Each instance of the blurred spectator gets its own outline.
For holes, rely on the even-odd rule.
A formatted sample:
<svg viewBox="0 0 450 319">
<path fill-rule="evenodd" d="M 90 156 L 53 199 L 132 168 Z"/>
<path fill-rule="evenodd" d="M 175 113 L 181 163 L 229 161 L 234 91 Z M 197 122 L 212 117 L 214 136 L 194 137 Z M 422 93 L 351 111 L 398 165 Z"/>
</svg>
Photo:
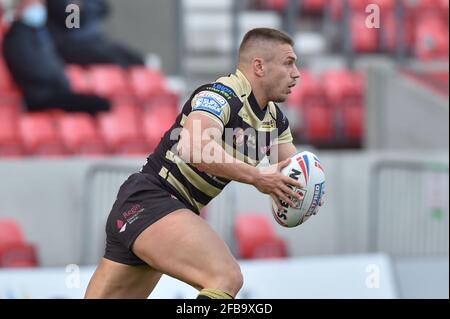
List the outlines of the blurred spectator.
<svg viewBox="0 0 450 319">
<path fill-rule="evenodd" d="M 109 6 L 105 0 L 47 0 L 47 5 L 49 16 L 48 26 L 53 37 L 61 57 L 68 63 L 84 65 L 95 64 L 116 64 L 125 67 L 132 65 L 143 65 L 144 61 L 142 57 L 128 48 L 113 42 L 102 33 L 100 27 L 101 21 L 109 14 Z M 75 4 L 79 6 L 80 10 L 80 23 L 79 28 L 68 28 L 66 25 L 66 20 L 69 14 L 66 11 L 66 7 L 70 4 Z"/>
<path fill-rule="evenodd" d="M 64 71 L 64 64 L 60 59 L 55 50 L 50 36 L 46 27 L 47 12 L 43 0 L 20 0 L 17 5 L 15 13 L 15 19 L 5 36 L 4 43 L 4 57 L 7 65 L 13 77 L 24 93 L 27 109 L 31 111 L 54 108 L 58 108 L 66 111 L 95 113 L 99 111 L 107 111 L 110 107 L 109 101 L 96 96 L 75 94 L 71 91 L 69 82 Z"/>
</svg>

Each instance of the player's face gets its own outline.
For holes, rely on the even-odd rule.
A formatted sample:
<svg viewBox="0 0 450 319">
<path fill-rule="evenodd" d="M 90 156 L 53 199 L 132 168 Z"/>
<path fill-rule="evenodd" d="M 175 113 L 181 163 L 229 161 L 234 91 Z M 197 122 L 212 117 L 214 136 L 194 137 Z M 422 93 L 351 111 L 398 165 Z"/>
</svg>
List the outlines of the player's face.
<svg viewBox="0 0 450 319">
<path fill-rule="evenodd" d="M 266 91 L 268 95 L 268 100 L 275 102 L 284 102 L 292 91 L 292 89 L 296 84 L 300 74 L 296 64 L 297 57 L 292 47 L 288 44 L 279 44 L 274 47 L 275 50 L 273 59 L 267 63 Z"/>
</svg>

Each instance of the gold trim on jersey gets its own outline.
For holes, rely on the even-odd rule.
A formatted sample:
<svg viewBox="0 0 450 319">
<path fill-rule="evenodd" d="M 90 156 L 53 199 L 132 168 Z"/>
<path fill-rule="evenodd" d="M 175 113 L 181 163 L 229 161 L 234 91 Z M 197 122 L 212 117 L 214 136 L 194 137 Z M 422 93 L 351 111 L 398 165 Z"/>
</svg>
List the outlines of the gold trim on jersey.
<svg viewBox="0 0 450 319">
<path fill-rule="evenodd" d="M 200 203 L 199 203 L 192 198 L 189 193 L 185 186 L 174 177 L 168 170 L 168 169 L 163 166 L 158 174 L 163 178 L 177 190 L 191 205 L 199 210 L 203 207 L 205 206 Z"/>
<path fill-rule="evenodd" d="M 187 119 L 187 116 L 184 114 L 182 114 L 182 117 L 180 122 L 180 126 L 183 127 L 184 127 L 184 125 Z"/>
<path fill-rule="evenodd" d="M 192 185 L 205 194 L 210 197 L 216 197 L 222 190 L 209 183 L 205 180 L 199 175 L 187 164 L 179 157 L 171 151 L 169 149 L 166 153 L 166 159 L 167 159 L 175 163 L 180 171 L 188 180 Z"/>
<path fill-rule="evenodd" d="M 276 138 L 273 144 L 274 145 L 282 144 L 292 142 L 293 140 L 293 139 L 290 128 L 288 127 L 285 131 Z"/>
</svg>

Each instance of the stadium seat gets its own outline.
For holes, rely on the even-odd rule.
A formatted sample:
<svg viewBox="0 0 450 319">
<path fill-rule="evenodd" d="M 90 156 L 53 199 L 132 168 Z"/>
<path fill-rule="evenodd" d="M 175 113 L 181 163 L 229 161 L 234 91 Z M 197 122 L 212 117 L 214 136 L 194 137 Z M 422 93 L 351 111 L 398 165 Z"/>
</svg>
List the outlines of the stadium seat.
<svg viewBox="0 0 450 319">
<path fill-rule="evenodd" d="M 151 150 L 155 148 L 160 141 L 164 134 L 173 124 L 175 120 L 177 115 L 177 111 L 175 107 L 170 105 L 161 105 L 149 111 L 144 112 L 143 123 L 143 128 L 144 136 Z"/>
<path fill-rule="evenodd" d="M 365 14 L 367 6 L 371 4 L 375 4 L 379 6 L 382 13 L 393 9 L 395 4 L 394 0 L 348 0 L 349 8 L 353 14 Z M 339 20 L 342 18 L 343 8 L 343 0 L 330 0 L 328 5 L 330 9 L 331 15 L 335 20 Z"/>
<path fill-rule="evenodd" d="M 151 97 L 156 95 L 160 92 L 165 90 L 164 76 L 160 71 L 146 68 L 144 67 L 133 67 L 129 69 L 129 75 L 131 88 L 134 93 L 136 97 L 143 99 L 151 98 Z"/>
<path fill-rule="evenodd" d="M 95 121 L 90 115 L 82 113 L 77 114 L 66 114 L 58 120 L 58 125 L 60 135 L 65 146 L 70 154 L 85 155 L 103 155 L 107 153 L 106 147 L 97 129 Z"/>
<path fill-rule="evenodd" d="M 37 251 L 34 245 L 27 243 L 17 243 L 9 245 L 0 246 L 0 268 L 24 268 L 37 267 L 38 265 Z"/>
<path fill-rule="evenodd" d="M 282 240 L 277 237 L 267 217 L 261 214 L 240 214 L 235 218 L 234 229 L 238 257 L 243 259 L 260 258 L 287 257 L 287 251 L 286 246 Z"/>
<path fill-rule="evenodd" d="M 360 105 L 345 105 L 341 110 L 341 117 L 343 124 L 343 135 L 345 140 L 351 143 L 357 143 L 361 142 L 363 136 L 364 126 L 364 108 Z"/>
<path fill-rule="evenodd" d="M 140 155 L 148 153 L 149 148 L 144 139 L 142 132 L 142 126 L 140 120 L 137 116 L 136 110 L 129 108 L 123 108 L 119 111 L 112 112 L 101 114 L 99 116 L 100 132 L 106 144 L 111 151 L 116 154 L 129 155 Z"/>
<path fill-rule="evenodd" d="M 2 95 L 4 94 L 20 96 L 20 92 L 15 83 L 0 53 L 0 99 L 3 100 Z"/>
<path fill-rule="evenodd" d="M 33 245 L 26 242 L 19 224 L 15 220 L 8 218 L 0 218 L 0 268 L 9 267 L 35 267 L 38 265 L 36 249 Z"/>
<path fill-rule="evenodd" d="M 92 86 L 91 86 L 88 72 L 82 67 L 77 65 L 69 65 L 65 67 L 65 72 L 69 80 L 71 88 L 74 92 L 87 94 L 92 93 Z"/>
<path fill-rule="evenodd" d="M 288 0 L 263 0 L 262 3 L 262 7 L 266 8 L 267 9 L 278 11 L 281 11 L 285 9 L 288 3 Z"/>
<path fill-rule="evenodd" d="M 287 105 L 293 107 L 307 107 L 308 105 L 321 104 L 326 103 L 323 86 L 315 76 L 306 70 L 302 70 L 300 76 L 299 83 L 294 88 L 292 93 L 288 96 L 288 100 Z"/>
<path fill-rule="evenodd" d="M 94 65 L 89 68 L 89 76 L 90 82 L 93 88 L 93 93 L 105 97 L 110 98 L 119 95 L 126 95 L 131 93 L 130 90 L 127 77 L 125 71 L 121 67 L 114 65 Z"/>
<path fill-rule="evenodd" d="M 20 121 L 20 130 L 22 138 L 28 154 L 32 155 L 51 156 L 60 156 L 66 154 L 66 150 L 58 133 L 58 132 L 54 116 L 50 113 L 41 112 L 37 113 L 22 114 Z"/>
<path fill-rule="evenodd" d="M 414 10 L 418 12 L 422 12 L 428 10 L 439 10 L 445 8 L 445 2 L 447 2 L 447 8 L 448 6 L 448 0 L 443 0 L 445 1 L 439 0 L 404 0 L 403 3 L 405 7 L 409 10 Z"/>
<path fill-rule="evenodd" d="M 356 102 L 362 103 L 365 87 L 365 78 L 363 74 L 359 72 L 355 72 L 344 69 L 339 70 L 330 70 L 322 73 L 322 82 L 324 86 L 327 99 L 329 104 L 333 107 L 338 107 L 344 104 L 353 104 Z"/>
<path fill-rule="evenodd" d="M 10 218 L 6 218 L 2 217 L 4 218 L 0 218 L 0 245 L 3 246 L 7 245 L 20 243 L 24 243 L 24 237 L 21 228 L 18 223 L 14 220 Z"/>
<path fill-rule="evenodd" d="M 448 24 L 446 24 L 440 19 L 430 16 L 429 18 L 425 18 L 418 23 L 416 31 L 416 40 L 415 51 L 418 58 L 422 60 L 428 60 L 437 58 L 448 59 L 449 53 L 449 33 Z"/>
<path fill-rule="evenodd" d="M 333 111 L 330 107 L 319 105 L 311 106 L 303 109 L 303 132 L 304 136 L 310 143 L 317 144 L 328 144 L 333 140 L 335 132 L 335 119 Z"/>
<path fill-rule="evenodd" d="M 25 150 L 23 146 L 19 128 L 19 108 L 15 105 L 2 105 L 0 102 L 0 157 L 16 157 L 21 156 L 25 154 Z"/>
<path fill-rule="evenodd" d="M 367 14 L 363 11 L 362 13 L 352 13 L 350 20 L 350 25 L 351 39 L 352 47 L 355 52 L 373 52 L 377 51 L 378 47 L 378 28 L 368 28 L 366 25 Z"/>
<path fill-rule="evenodd" d="M 256 246 L 250 258 L 257 259 L 280 258 L 284 258 L 288 256 L 287 247 L 286 242 L 279 238 L 272 238 L 266 240 L 260 244 Z"/>
<path fill-rule="evenodd" d="M 382 16 L 381 30 L 380 33 L 381 41 L 383 48 L 391 52 L 395 50 L 398 44 L 397 38 L 397 34 L 398 20 L 394 11 L 391 12 L 388 12 Z M 405 19 L 403 27 L 404 37 L 403 44 L 406 49 L 409 50 L 413 49 L 415 39 L 414 28 L 414 21 L 413 17 L 409 15 L 405 15 Z"/>
<path fill-rule="evenodd" d="M 316 13 L 321 12 L 326 6 L 326 2 L 328 1 L 322 0 L 303 0 L 299 2 L 302 4 L 302 10 L 304 10 L 307 12 Z"/>
</svg>

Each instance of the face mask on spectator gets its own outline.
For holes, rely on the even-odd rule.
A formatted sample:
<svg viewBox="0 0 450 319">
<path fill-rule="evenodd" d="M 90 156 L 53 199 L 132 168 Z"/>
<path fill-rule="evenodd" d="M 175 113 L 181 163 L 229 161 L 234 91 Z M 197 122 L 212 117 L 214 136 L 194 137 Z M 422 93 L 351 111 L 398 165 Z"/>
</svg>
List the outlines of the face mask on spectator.
<svg viewBox="0 0 450 319">
<path fill-rule="evenodd" d="M 47 20 L 47 12 L 45 6 L 37 3 L 29 6 L 25 9 L 23 13 L 21 18 L 22 22 L 31 27 L 40 27 L 44 26 Z"/>
</svg>

